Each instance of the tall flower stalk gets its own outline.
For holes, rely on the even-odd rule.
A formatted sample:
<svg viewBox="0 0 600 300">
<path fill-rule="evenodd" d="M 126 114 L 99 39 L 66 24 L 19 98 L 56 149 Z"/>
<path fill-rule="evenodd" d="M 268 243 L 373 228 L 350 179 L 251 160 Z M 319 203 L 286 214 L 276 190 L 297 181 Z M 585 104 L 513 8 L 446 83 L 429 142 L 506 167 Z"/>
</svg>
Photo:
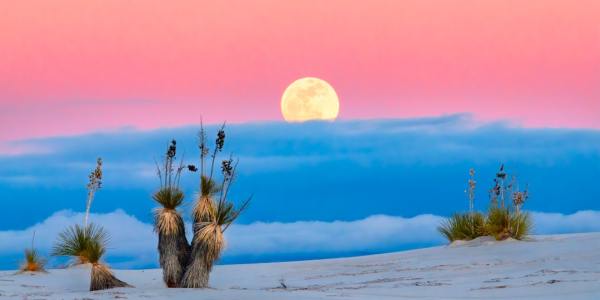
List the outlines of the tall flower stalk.
<svg viewBox="0 0 600 300">
<path fill-rule="evenodd" d="M 101 188 L 102 182 L 102 159 L 98 157 L 96 168 L 92 171 L 88 177 L 89 178 L 89 182 L 87 186 L 88 193 L 87 197 L 86 206 L 86 210 L 84 220 L 84 226 L 87 226 L 92 202 L 93 202 L 96 191 Z"/>
<path fill-rule="evenodd" d="M 469 201 L 469 212 L 472 214 L 474 210 L 474 204 L 475 194 L 476 182 L 474 177 L 475 175 L 475 171 L 472 167 L 469 171 L 468 189 L 467 190 Z"/>
</svg>

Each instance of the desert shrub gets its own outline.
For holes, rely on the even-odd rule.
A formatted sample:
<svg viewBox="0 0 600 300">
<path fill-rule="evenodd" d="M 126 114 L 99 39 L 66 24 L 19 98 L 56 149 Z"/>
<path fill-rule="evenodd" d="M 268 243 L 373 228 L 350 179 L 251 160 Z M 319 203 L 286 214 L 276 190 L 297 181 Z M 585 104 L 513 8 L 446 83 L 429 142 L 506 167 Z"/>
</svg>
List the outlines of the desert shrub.
<svg viewBox="0 0 600 300">
<path fill-rule="evenodd" d="M 22 264 L 20 268 L 20 272 L 45 272 L 46 261 L 37 251 L 34 246 L 35 232 L 34 232 L 32 237 L 31 248 L 25 249 L 24 253 L 25 259 Z"/>
<path fill-rule="evenodd" d="M 528 213 L 518 213 L 507 208 L 492 207 L 489 211 L 485 226 L 489 234 L 497 240 L 503 240 L 509 238 L 520 240 L 527 236 L 532 228 L 532 224 L 530 216 Z"/>
<path fill-rule="evenodd" d="M 20 269 L 23 272 L 45 272 L 45 268 L 46 260 L 40 256 L 36 249 L 33 248 L 25 250 L 25 260 L 22 265 Z"/>
<path fill-rule="evenodd" d="M 471 240 L 481 236 L 487 235 L 485 224 L 486 224 L 485 216 L 481 213 L 477 212 L 471 213 L 459 213 L 455 214 L 450 218 L 445 221 L 438 227 L 438 231 L 443 235 L 451 242 L 457 240 Z"/>
<path fill-rule="evenodd" d="M 494 179 L 494 185 L 490 191 L 490 204 L 487 215 L 473 211 L 474 205 L 476 181 L 474 180 L 475 171 L 470 168 L 467 193 L 469 200 L 469 213 L 455 214 L 446 220 L 438 227 L 438 231 L 451 242 L 455 240 L 469 240 L 486 235 L 490 235 L 499 240 L 503 240 L 509 238 L 522 239 L 530 233 L 532 226 L 532 221 L 530 215 L 521 211 L 523 205 L 529 197 L 528 189 L 523 190 L 519 190 L 515 175 L 512 177 L 512 181 L 506 185 L 506 180 L 508 176 L 504 169 L 502 164 Z M 506 201 L 507 197 L 513 201 Z"/>
</svg>

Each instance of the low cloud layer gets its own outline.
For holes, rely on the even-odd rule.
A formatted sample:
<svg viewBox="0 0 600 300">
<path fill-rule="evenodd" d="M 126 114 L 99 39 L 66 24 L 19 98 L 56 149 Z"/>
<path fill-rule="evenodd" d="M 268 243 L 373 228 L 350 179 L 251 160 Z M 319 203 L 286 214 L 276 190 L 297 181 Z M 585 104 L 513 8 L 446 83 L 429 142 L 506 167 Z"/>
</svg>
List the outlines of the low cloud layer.
<svg viewBox="0 0 600 300">
<path fill-rule="evenodd" d="M 232 153 L 240 158 L 238 178 L 231 194 L 234 200 L 242 201 L 251 194 L 255 196 L 251 207 L 242 217 L 242 222 L 293 222 L 302 220 L 343 221 L 357 220 L 380 214 L 414 216 L 425 212 L 440 215 L 448 215 L 456 210 L 467 209 L 468 203 L 464 193 L 469 168 L 476 168 L 477 191 L 475 204 L 478 209 L 485 209 L 489 190 L 500 163 L 505 163 L 508 173 L 518 175 L 521 186 L 528 185 L 531 197 L 525 207 L 529 210 L 568 213 L 589 209 L 600 210 L 596 195 L 600 194 L 600 187 L 596 182 L 600 164 L 600 131 L 594 130 L 520 128 L 506 123 L 478 123 L 465 114 L 412 119 L 311 122 L 299 124 L 275 123 L 232 124 L 228 126 L 224 154 Z M 145 223 L 151 222 L 151 212 L 155 205 L 150 196 L 159 186 L 153 159 L 160 160 L 169 141 L 174 138 L 178 141 L 178 158 L 185 156 L 186 162 L 198 163 L 197 126 L 143 131 L 132 129 L 67 137 L 59 137 L 13 142 L 11 149 L 35 149 L 36 153 L 26 152 L 0 155 L 0 196 L 5 210 L 21 212 L 5 216 L 0 224 L 0 230 L 21 229 L 33 223 L 47 218 L 58 210 L 82 210 L 85 206 L 87 176 L 99 155 L 104 159 L 104 184 L 94 204 L 94 212 L 107 213 L 121 208 Z M 198 175 L 186 173 L 182 179 L 182 187 L 186 194 L 187 216 L 197 187 Z M 215 135 L 216 126 L 208 126 L 210 136 Z"/>
<path fill-rule="evenodd" d="M 257 257 L 261 260 L 266 261 L 287 255 L 288 258 L 298 257 L 315 256 L 325 253 L 329 255 L 371 253 L 393 251 L 415 246 L 440 245 L 445 242 L 436 229 L 444 217 L 427 214 L 409 218 L 381 215 L 375 215 L 361 220 L 324 222 L 318 221 L 304 221 L 285 223 L 275 222 L 271 223 L 259 222 L 243 225 L 233 225 L 227 233 L 228 245 L 224 256 L 225 260 L 241 257 Z M 107 260 L 115 267 L 128 268 L 157 267 L 156 237 L 151 224 L 144 223 L 121 210 L 105 214 L 94 214 L 90 217 L 94 222 L 105 227 L 111 236 Z M 49 253 L 59 232 L 69 225 L 83 222 L 83 214 L 66 211 L 59 211 L 42 222 L 23 230 L 0 231 L 0 257 L 15 259 L 1 259 L 0 269 L 15 269 L 24 248 L 29 247 L 34 231 L 36 234 L 35 245 L 43 253 Z M 534 234 L 546 234 L 600 231 L 600 211 L 581 211 L 570 215 L 554 213 L 532 212 L 535 224 Z M 50 262 L 56 264 L 56 259 Z"/>
</svg>

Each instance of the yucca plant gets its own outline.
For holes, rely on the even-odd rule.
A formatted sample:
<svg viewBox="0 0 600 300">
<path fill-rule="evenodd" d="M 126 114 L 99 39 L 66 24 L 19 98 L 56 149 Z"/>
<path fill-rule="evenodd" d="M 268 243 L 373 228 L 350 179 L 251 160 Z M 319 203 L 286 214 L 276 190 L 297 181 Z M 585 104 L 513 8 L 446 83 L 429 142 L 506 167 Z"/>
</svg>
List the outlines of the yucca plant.
<svg viewBox="0 0 600 300">
<path fill-rule="evenodd" d="M 20 268 L 20 272 L 45 272 L 46 261 L 37 251 L 34 247 L 35 232 L 34 232 L 32 240 L 31 248 L 25 249 L 24 253 L 25 255 L 25 259 Z"/>
<path fill-rule="evenodd" d="M 519 190 L 516 176 L 512 176 L 512 181 L 505 189 L 502 183 L 507 174 L 504 171 L 504 165 L 501 165 L 500 169 L 496 176 L 494 189 L 495 195 L 499 195 L 501 202 L 498 207 L 497 201 L 492 200 L 488 213 L 486 224 L 486 229 L 492 236 L 498 240 L 503 240 L 509 238 L 513 238 L 519 240 L 525 238 L 531 230 L 532 226 L 532 221 L 529 214 L 522 212 L 521 208 L 529 197 L 528 188 L 523 191 Z M 511 198 L 512 202 L 508 204 L 505 202 L 504 195 Z"/>
<path fill-rule="evenodd" d="M 512 180 L 506 187 L 503 181 L 507 178 L 507 174 L 504 170 L 504 165 L 501 165 L 494 179 L 494 185 L 490 192 L 490 206 L 486 215 L 473 211 L 476 181 L 474 179 L 475 172 L 472 168 L 469 172 L 470 178 L 468 184 L 469 207 L 470 213 L 456 214 L 442 223 L 438 230 L 444 236 L 451 242 L 455 240 L 469 240 L 486 235 L 490 235 L 499 240 L 503 240 L 509 238 L 522 239 L 528 235 L 532 227 L 532 221 L 530 215 L 521 211 L 521 208 L 528 198 L 528 190 L 520 191 L 518 185 L 514 191 L 516 183 L 516 177 L 512 176 Z M 513 203 L 506 203 L 505 199 L 510 196 Z"/>
<path fill-rule="evenodd" d="M 470 213 L 455 214 L 450 218 L 443 222 L 442 225 L 438 227 L 438 231 L 443 235 L 451 242 L 457 240 L 470 240 L 487 235 L 486 226 L 485 227 L 486 221 L 485 217 L 482 213 L 474 212 Z"/>
<path fill-rule="evenodd" d="M 181 279 L 184 273 L 189 257 L 190 247 L 185 232 L 185 227 L 183 219 L 180 213 L 177 209 L 183 202 L 184 198 L 184 194 L 179 187 L 181 173 L 184 169 L 182 159 L 179 166 L 176 170 L 172 169 L 176 154 L 176 141 L 172 140 L 166 152 L 164 164 L 162 168 L 157 165 L 157 170 L 161 185 L 160 189 L 153 195 L 153 199 L 162 206 L 154 211 L 154 225 L 155 230 L 158 234 L 158 241 L 159 261 L 160 265 L 163 270 L 163 280 L 168 287 L 179 287 Z M 188 166 L 189 170 L 194 170 L 194 166 Z"/>
<path fill-rule="evenodd" d="M 91 276 L 90 291 L 120 287 L 126 287 L 130 285 L 118 279 L 113 275 L 108 266 L 101 262 L 101 259 L 105 253 L 108 240 L 108 235 L 103 228 L 92 223 L 88 223 L 91 205 L 95 192 L 101 187 L 102 169 L 102 160 L 98 157 L 96 169 L 89 176 L 90 181 L 88 185 L 88 198 L 86 202 L 86 210 L 83 227 L 77 224 L 66 228 L 63 232 L 59 234 L 58 240 L 53 249 L 52 254 L 56 256 L 68 256 L 74 258 L 76 263 L 90 263 L 92 267 L 91 272 Z"/>
<path fill-rule="evenodd" d="M 247 206 L 250 200 L 245 201 L 237 210 L 233 203 L 228 198 L 228 192 L 235 177 L 235 171 L 237 163 L 233 164 L 231 157 L 227 160 L 223 160 L 221 165 L 222 181 L 219 186 L 213 178 L 215 162 L 218 153 L 223 150 L 225 139 L 224 124 L 218 132 L 211 158 L 210 171 L 208 177 L 204 173 L 204 164 L 209 152 L 206 143 L 206 137 L 203 126 L 201 127 L 199 144 L 200 152 L 200 193 L 194 207 L 193 216 L 194 221 L 193 230 L 194 234 L 189 264 L 182 280 L 182 286 L 189 288 L 203 288 L 208 287 L 209 275 L 215 263 L 219 258 L 225 246 L 224 233 L 227 229 Z"/>
<path fill-rule="evenodd" d="M 91 272 L 91 276 L 90 291 L 120 287 L 128 287 L 128 284 L 116 278 L 105 264 L 100 261 L 105 253 L 108 240 L 108 236 L 102 227 L 91 223 L 84 227 L 77 225 L 71 226 L 59 235 L 59 239 L 53 250 L 53 255 L 62 256 L 67 256 L 75 258 L 81 263 L 90 263 L 92 267 Z"/>
<path fill-rule="evenodd" d="M 507 208 L 501 208 L 491 207 L 486 222 L 486 230 L 497 240 L 503 240 L 509 238 L 520 240 L 527 236 L 532 228 L 532 224 L 530 216 L 528 213 L 517 213 Z"/>
<path fill-rule="evenodd" d="M 481 213 L 474 211 L 475 192 L 476 186 L 475 171 L 472 167 L 469 171 L 469 177 L 467 189 L 465 191 L 467 194 L 469 201 L 469 213 L 457 213 L 443 222 L 438 228 L 438 231 L 443 235 L 451 242 L 457 240 L 471 240 L 486 235 L 485 224 L 485 216 Z"/>
</svg>

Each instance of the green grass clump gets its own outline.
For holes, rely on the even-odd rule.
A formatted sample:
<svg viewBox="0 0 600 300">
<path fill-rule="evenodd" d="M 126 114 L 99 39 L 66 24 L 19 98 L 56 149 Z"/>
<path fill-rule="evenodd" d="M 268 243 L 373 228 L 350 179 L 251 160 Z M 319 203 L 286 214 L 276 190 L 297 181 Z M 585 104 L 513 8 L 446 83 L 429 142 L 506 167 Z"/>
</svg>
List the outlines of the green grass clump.
<svg viewBox="0 0 600 300">
<path fill-rule="evenodd" d="M 476 212 L 471 213 L 459 213 L 455 214 L 444 222 L 437 230 L 451 242 L 457 240 L 471 240 L 481 236 L 487 235 L 486 226 L 486 218 L 482 213 Z"/>
<path fill-rule="evenodd" d="M 532 228 L 532 222 L 529 213 L 517 213 L 506 208 L 491 207 L 489 211 L 485 226 L 488 233 L 497 240 L 503 240 L 510 238 L 521 240 L 529 234 Z"/>
</svg>

